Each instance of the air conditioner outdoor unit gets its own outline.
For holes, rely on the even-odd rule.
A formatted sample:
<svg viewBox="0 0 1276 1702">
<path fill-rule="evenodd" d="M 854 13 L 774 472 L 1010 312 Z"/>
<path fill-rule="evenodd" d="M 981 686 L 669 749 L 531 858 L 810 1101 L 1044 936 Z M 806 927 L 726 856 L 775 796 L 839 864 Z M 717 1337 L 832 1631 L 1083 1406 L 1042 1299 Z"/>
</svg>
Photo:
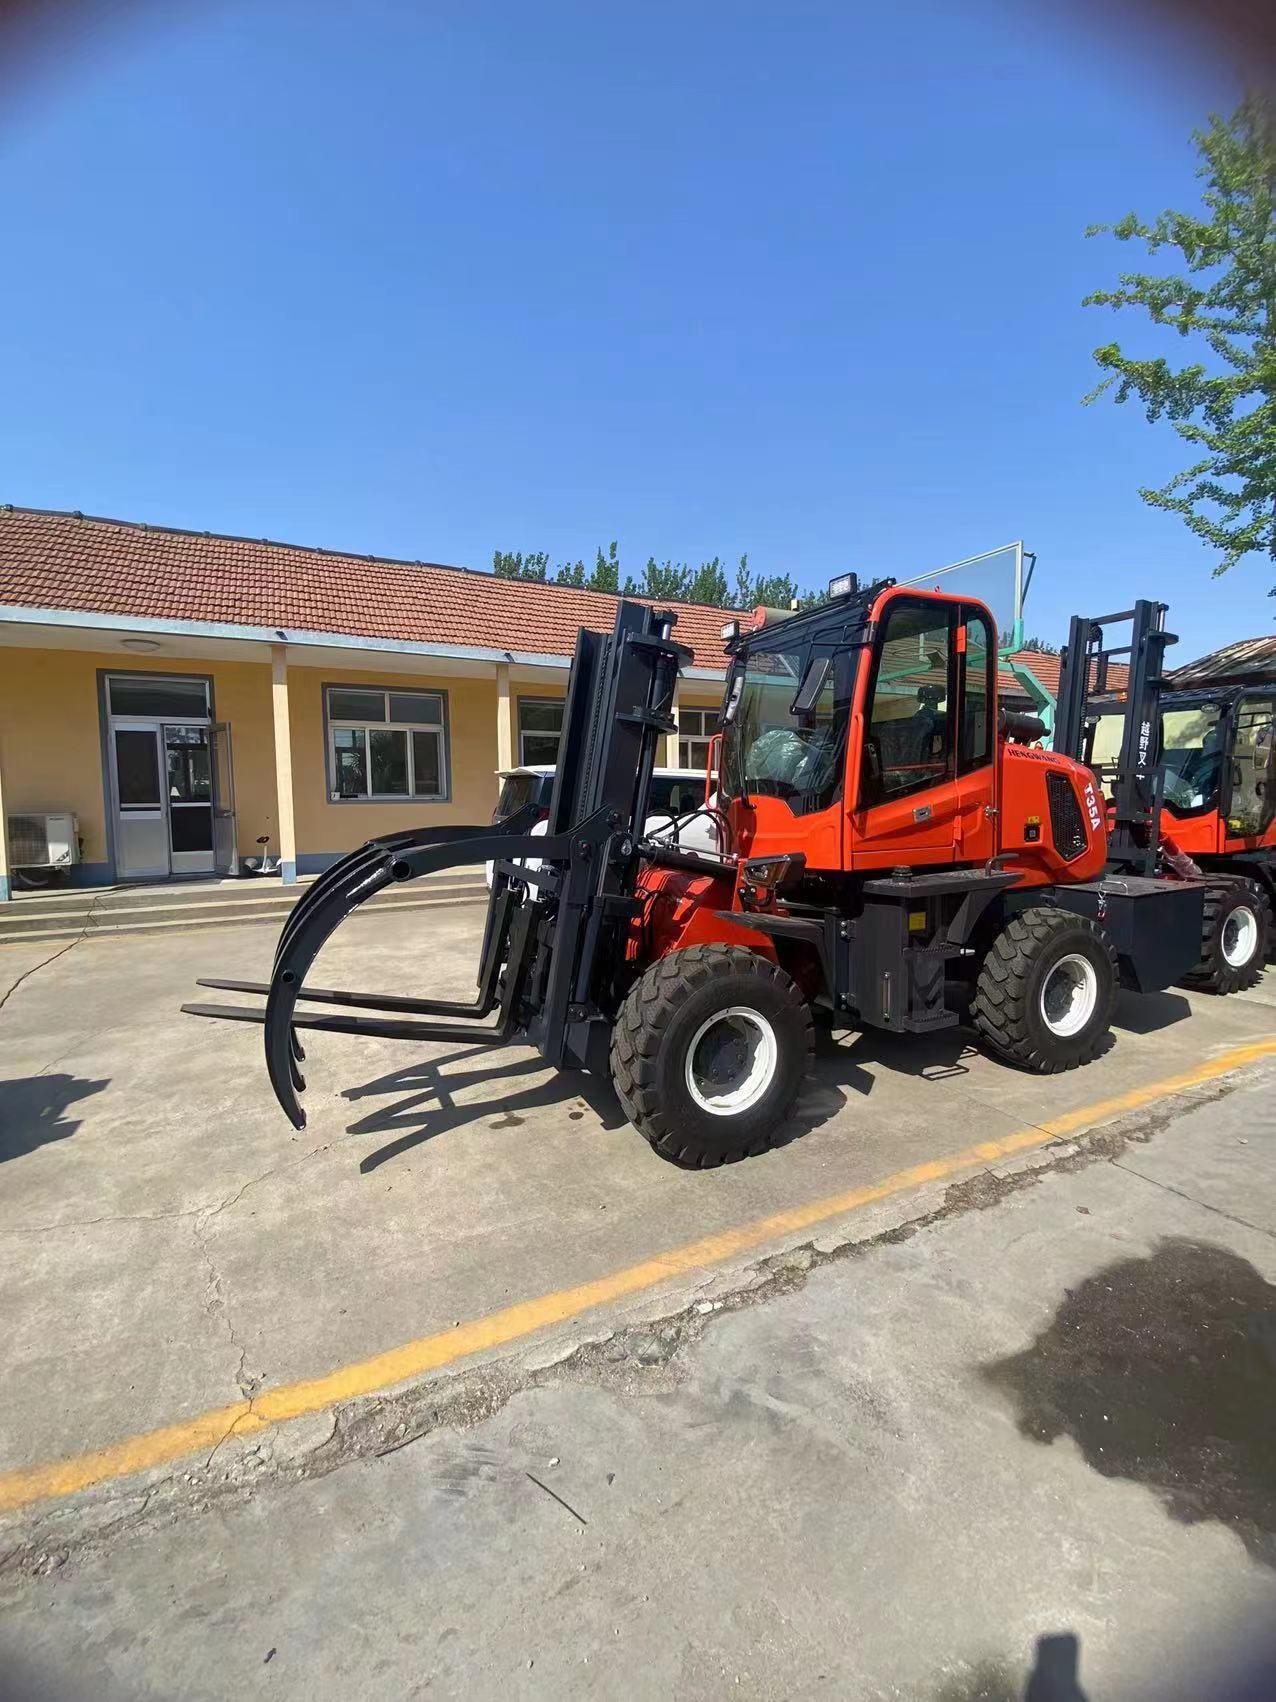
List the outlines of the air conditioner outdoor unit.
<svg viewBox="0 0 1276 1702">
<path fill-rule="evenodd" d="M 42 867 L 63 868 L 79 863 L 78 825 L 76 816 L 69 813 L 54 814 L 12 814 L 7 817 L 8 854 L 10 866 L 15 869 Z"/>
</svg>

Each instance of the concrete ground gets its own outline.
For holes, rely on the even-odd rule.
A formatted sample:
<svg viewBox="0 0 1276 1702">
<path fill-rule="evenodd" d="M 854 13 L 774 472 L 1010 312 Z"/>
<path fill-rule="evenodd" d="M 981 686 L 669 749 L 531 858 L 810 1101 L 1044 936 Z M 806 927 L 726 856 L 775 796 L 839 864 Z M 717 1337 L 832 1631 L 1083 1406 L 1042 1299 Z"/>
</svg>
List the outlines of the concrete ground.
<svg viewBox="0 0 1276 1702">
<path fill-rule="evenodd" d="M 77 945 L 56 957 L 12 947 L 0 957 L 0 1294 L 8 1342 L 0 1394 L 0 1474 L 102 1448 L 620 1269 L 760 1217 L 776 1223 L 768 1243 L 613 1302 L 437 1378 L 213 1446 L 205 1457 L 10 1513 L 0 1534 L 11 1695 L 225 1695 L 258 1673 L 285 1694 L 665 1694 L 1019 1696 L 1036 1634 L 1077 1633 L 1089 1695 L 1168 1695 L 1155 1675 L 1210 1659 L 1270 1610 L 1276 1467 L 1270 1416 L 1276 1216 L 1276 1067 L 1261 1062 L 1167 1098 L 1153 1086 L 1273 1034 L 1276 988 L 1221 1002 L 1177 993 L 1123 1001 L 1114 1049 L 1089 1069 L 1044 1082 L 991 1063 L 958 1036 L 826 1038 L 793 1142 L 761 1159 L 699 1176 L 657 1160 L 595 1083 L 546 1073 L 534 1057 L 314 1036 L 305 1133 L 291 1131 L 265 1088 L 258 1031 L 178 1015 L 196 973 L 264 975 L 274 941 L 249 928 Z M 480 911 L 461 908 L 417 918 L 366 917 L 344 929 L 313 978 L 333 985 L 466 992 Z M 1008 1164 L 943 1170 L 979 1141 L 1047 1138 L 1072 1113 L 1107 1130 Z M 811 1200 L 873 1189 L 913 1165 L 919 1185 L 822 1223 L 817 1235 L 784 1229 Z M 1123 1100 L 1145 1088 L 1157 1103 L 1122 1120 Z"/>
</svg>

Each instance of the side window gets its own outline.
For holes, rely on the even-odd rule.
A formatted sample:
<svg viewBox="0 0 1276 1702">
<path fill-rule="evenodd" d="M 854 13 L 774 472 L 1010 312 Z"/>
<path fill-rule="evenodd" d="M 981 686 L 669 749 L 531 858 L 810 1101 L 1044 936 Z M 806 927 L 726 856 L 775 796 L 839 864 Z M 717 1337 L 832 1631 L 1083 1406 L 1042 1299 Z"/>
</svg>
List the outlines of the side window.
<svg viewBox="0 0 1276 1702">
<path fill-rule="evenodd" d="M 962 723 L 959 751 L 958 772 L 963 773 L 986 765 L 991 759 L 993 684 L 996 655 L 996 647 L 987 617 L 975 608 L 962 608 L 966 637 L 964 663 Z"/>
<path fill-rule="evenodd" d="M 1276 702 L 1269 698 L 1241 698 L 1235 712 L 1228 825 L 1232 832 L 1250 835 L 1262 834 L 1276 817 L 1276 749 L 1273 742 L 1276 729 Z"/>
<path fill-rule="evenodd" d="M 867 716 L 860 802 L 868 806 L 910 794 L 941 782 L 951 772 L 954 668 L 952 606 L 899 600 L 889 604 L 878 650 L 872 696 Z"/>
</svg>

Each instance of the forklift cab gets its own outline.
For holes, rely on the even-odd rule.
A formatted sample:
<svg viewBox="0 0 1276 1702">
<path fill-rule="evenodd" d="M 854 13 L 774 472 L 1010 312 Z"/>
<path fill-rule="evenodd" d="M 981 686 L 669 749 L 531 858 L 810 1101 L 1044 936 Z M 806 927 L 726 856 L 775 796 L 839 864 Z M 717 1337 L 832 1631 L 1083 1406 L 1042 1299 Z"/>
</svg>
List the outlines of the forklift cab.
<svg viewBox="0 0 1276 1702">
<path fill-rule="evenodd" d="M 1276 822 L 1276 686 L 1168 693 L 1163 699 L 1160 721 L 1160 759 L 1164 766 L 1163 806 L 1173 822 L 1176 841 L 1195 854 L 1221 853 L 1269 837 Z M 1115 712 L 1100 716 L 1094 724 L 1090 748 L 1095 772 L 1105 780 L 1116 770 L 1123 718 Z"/>
<path fill-rule="evenodd" d="M 742 855 L 758 857 L 801 849 L 808 870 L 841 871 L 985 860 L 995 851 L 992 816 L 996 743 L 996 631 L 984 605 L 945 595 L 887 586 L 849 606 L 841 600 L 750 633 L 738 645 L 727 690 L 722 753 L 723 794 L 732 817 L 733 842 Z"/>
</svg>

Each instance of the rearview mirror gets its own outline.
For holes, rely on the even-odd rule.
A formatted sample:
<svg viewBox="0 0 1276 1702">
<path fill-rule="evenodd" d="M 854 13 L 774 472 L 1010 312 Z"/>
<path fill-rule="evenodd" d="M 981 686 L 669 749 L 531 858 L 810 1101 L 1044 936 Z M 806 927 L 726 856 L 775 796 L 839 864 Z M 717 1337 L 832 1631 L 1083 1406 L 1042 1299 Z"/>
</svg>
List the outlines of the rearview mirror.
<svg viewBox="0 0 1276 1702">
<path fill-rule="evenodd" d="M 812 658 L 807 665 L 796 693 L 790 706 L 790 714 L 796 716 L 811 715 L 832 672 L 832 657 L 825 655 Z"/>
<path fill-rule="evenodd" d="M 721 718 L 723 726 L 728 726 L 734 721 L 741 699 L 744 682 L 744 676 L 742 672 L 736 672 L 730 680 Z"/>
</svg>

